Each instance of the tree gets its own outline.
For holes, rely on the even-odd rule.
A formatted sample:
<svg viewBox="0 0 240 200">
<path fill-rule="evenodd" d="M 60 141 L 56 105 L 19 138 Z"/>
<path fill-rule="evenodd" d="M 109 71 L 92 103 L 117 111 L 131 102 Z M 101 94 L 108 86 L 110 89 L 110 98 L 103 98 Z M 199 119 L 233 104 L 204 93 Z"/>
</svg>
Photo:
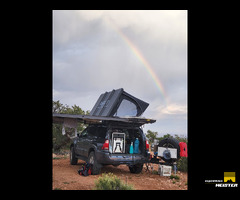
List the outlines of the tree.
<svg viewBox="0 0 240 200">
<path fill-rule="evenodd" d="M 53 113 L 68 114 L 72 114 L 87 115 L 91 112 L 87 111 L 83 111 L 80 107 L 75 104 L 73 104 L 75 105 L 71 107 L 73 108 L 69 108 L 69 106 L 67 104 L 63 105 L 59 100 L 57 101 L 53 101 L 52 106 L 52 111 Z"/>
<path fill-rule="evenodd" d="M 146 136 L 150 144 L 151 144 L 155 141 L 153 140 L 157 138 L 156 135 L 157 137 L 157 132 L 155 132 L 148 130 Z"/>
<path fill-rule="evenodd" d="M 70 136 L 72 136 L 73 135 L 75 131 L 73 128 L 65 127 L 65 130 L 66 134 L 64 135 L 62 135 L 62 125 L 60 124 L 52 124 L 52 128 L 53 144 L 53 150 L 54 152 L 59 151 L 64 148 L 65 148 L 69 145 L 71 141 Z M 57 101 L 53 101 L 52 106 L 52 111 L 53 113 L 68 114 L 74 114 L 85 115 L 89 114 L 89 111 L 83 111 L 79 106 L 75 105 L 70 108 L 67 104 L 63 105 L 59 100 Z M 78 123 L 77 128 L 77 132 L 81 132 L 86 126 L 83 124 Z"/>
<path fill-rule="evenodd" d="M 187 138 L 184 136 L 178 136 L 178 133 L 177 135 L 176 133 L 174 138 L 176 138 L 179 142 L 183 142 L 187 143 Z"/>
<path fill-rule="evenodd" d="M 166 134 L 161 137 L 156 138 L 158 141 L 159 143 L 162 139 L 169 138 L 173 138 L 173 136 L 172 136 L 168 133 Z"/>
<path fill-rule="evenodd" d="M 65 106 L 64 108 L 63 104 L 61 104 L 59 100 L 57 101 L 53 101 L 52 106 L 52 113 L 64 113 L 64 112 Z"/>
</svg>

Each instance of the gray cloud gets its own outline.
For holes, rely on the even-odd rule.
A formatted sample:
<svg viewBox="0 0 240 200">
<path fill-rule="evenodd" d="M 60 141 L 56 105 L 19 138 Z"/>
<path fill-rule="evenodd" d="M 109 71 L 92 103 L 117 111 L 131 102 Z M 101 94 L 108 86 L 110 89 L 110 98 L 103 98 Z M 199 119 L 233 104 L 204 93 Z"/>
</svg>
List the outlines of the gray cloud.
<svg viewBox="0 0 240 200">
<path fill-rule="evenodd" d="M 148 128 L 154 127 L 160 133 L 164 123 L 164 129 L 178 133 L 178 131 L 187 133 L 186 127 L 187 101 L 187 11 L 53 11 L 53 100 L 59 100 L 69 105 L 77 104 L 85 110 L 91 110 L 99 95 L 104 92 L 114 89 L 123 88 L 129 93 L 150 103 L 149 107 L 144 114 L 144 116 L 151 117 L 156 117 L 157 122 Z M 150 65 L 152 69 L 163 85 L 167 95 L 168 104 L 165 104 L 163 96 L 156 86 L 153 79 L 142 62 L 125 41 L 122 34 L 135 45 Z"/>
</svg>

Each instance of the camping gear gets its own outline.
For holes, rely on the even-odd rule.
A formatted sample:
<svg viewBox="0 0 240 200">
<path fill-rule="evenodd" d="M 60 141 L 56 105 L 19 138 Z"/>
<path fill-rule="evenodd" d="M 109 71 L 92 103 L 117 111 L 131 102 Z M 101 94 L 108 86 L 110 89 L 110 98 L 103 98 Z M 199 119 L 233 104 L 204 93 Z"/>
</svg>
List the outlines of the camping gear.
<svg viewBox="0 0 240 200">
<path fill-rule="evenodd" d="M 78 174 L 80 175 L 87 176 L 92 174 L 92 164 L 91 164 L 87 162 L 83 164 L 81 169 L 78 170 Z"/>
<path fill-rule="evenodd" d="M 173 166 L 174 173 L 176 176 L 177 168 L 177 163 L 175 162 L 174 161 Z"/>
<path fill-rule="evenodd" d="M 180 142 L 177 140 L 173 138 L 167 138 L 162 140 L 161 140 L 158 145 L 157 151 L 153 152 L 155 154 L 154 155 L 150 157 L 148 163 L 152 163 L 159 164 L 159 174 L 163 176 L 168 176 L 172 169 L 173 169 L 175 176 L 177 172 L 177 161 L 182 157 L 188 157 L 187 150 L 187 144 L 184 142 Z M 167 167 L 171 167 L 171 169 L 169 168 Z"/>
<path fill-rule="evenodd" d="M 130 150 L 130 154 L 133 154 L 133 142 L 131 142 Z"/>
<path fill-rule="evenodd" d="M 139 141 L 137 137 L 134 143 L 134 146 L 133 153 L 139 153 Z"/>
<path fill-rule="evenodd" d="M 187 150 L 187 144 L 184 142 L 179 142 L 180 150 L 180 156 L 183 157 L 188 157 Z"/>
<path fill-rule="evenodd" d="M 171 174 L 172 166 L 163 165 L 159 165 L 159 167 L 158 172 L 160 176 L 170 176 Z"/>
<path fill-rule="evenodd" d="M 106 92 L 100 95 L 100 96 L 90 113 L 91 116 L 102 116 L 111 117 L 116 116 L 121 117 L 126 116 L 137 117 L 141 115 L 146 109 L 149 105 L 149 104 L 131 95 L 123 90 L 123 88 L 118 89 L 110 91 L 111 92 Z"/>
<path fill-rule="evenodd" d="M 125 133 L 113 132 L 112 135 L 112 145 L 113 143 L 112 152 L 115 153 L 125 153 Z"/>
<path fill-rule="evenodd" d="M 158 147 L 158 156 L 165 158 L 165 160 L 169 160 L 169 159 L 173 158 L 177 159 L 177 149 L 173 148 Z"/>
</svg>

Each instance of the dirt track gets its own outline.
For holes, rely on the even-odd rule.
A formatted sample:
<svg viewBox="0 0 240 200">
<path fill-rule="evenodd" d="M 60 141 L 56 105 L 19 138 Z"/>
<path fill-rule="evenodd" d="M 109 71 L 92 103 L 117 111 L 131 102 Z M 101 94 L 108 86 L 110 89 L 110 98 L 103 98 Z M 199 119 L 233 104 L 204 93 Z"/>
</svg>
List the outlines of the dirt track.
<svg viewBox="0 0 240 200">
<path fill-rule="evenodd" d="M 80 160 L 79 160 L 77 165 L 70 165 L 69 158 L 69 154 L 67 156 L 52 160 L 52 189 L 55 190 L 59 189 L 64 190 L 92 190 L 94 186 L 94 181 L 98 179 L 98 178 L 102 173 L 107 172 L 105 173 L 111 172 L 115 175 L 119 177 L 123 182 L 128 184 L 132 184 L 136 190 L 187 190 L 187 173 L 179 172 L 178 170 L 177 175 L 181 178 L 178 180 L 171 179 L 168 177 L 164 177 L 157 174 L 153 174 L 145 171 L 145 166 L 140 174 L 134 174 L 130 173 L 128 166 L 124 165 L 120 165 L 116 167 L 110 165 L 108 166 L 104 166 L 101 171 L 101 174 L 97 175 L 91 175 L 86 177 L 78 175 L 77 171 L 81 166 L 85 162 Z M 152 169 L 157 170 L 158 169 L 158 165 L 154 164 Z"/>
</svg>

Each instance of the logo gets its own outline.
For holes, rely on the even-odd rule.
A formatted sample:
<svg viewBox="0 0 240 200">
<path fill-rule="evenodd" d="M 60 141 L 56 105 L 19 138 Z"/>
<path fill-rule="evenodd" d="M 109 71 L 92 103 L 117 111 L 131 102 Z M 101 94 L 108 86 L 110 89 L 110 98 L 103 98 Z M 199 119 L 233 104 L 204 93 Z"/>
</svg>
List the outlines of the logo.
<svg viewBox="0 0 240 200">
<path fill-rule="evenodd" d="M 235 179 L 235 172 L 224 172 L 224 182 L 231 183 L 236 182 Z"/>
<path fill-rule="evenodd" d="M 238 187 L 238 183 L 236 183 L 236 172 L 224 172 L 224 179 L 222 180 L 205 180 L 205 184 L 214 184 L 216 188 L 217 187 Z"/>
</svg>

